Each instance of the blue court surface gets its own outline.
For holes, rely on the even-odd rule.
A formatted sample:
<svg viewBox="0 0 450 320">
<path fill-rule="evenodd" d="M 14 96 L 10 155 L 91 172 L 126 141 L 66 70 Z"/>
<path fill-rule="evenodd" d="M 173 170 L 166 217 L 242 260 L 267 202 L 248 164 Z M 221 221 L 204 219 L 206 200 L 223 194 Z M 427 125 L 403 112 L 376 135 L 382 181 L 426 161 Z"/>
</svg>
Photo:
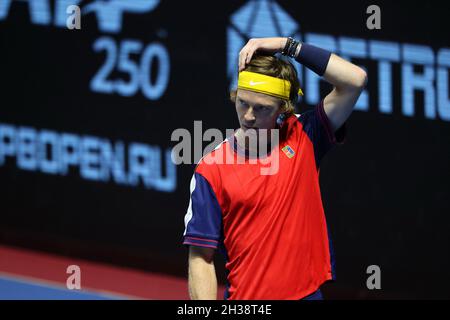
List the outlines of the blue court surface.
<svg viewBox="0 0 450 320">
<path fill-rule="evenodd" d="M 55 286 L 48 284 L 41 283 L 10 277 L 0 276 L 0 300 L 112 300 L 123 299 L 122 297 L 87 291 L 82 289 L 80 290 L 70 290 L 66 288 Z"/>
<path fill-rule="evenodd" d="M 176 277 L 158 273 L 154 273 L 126 267 L 63 256 L 16 247 L 4 246 L 0 244 L 0 300 L 145 300 L 161 300 L 188 299 L 187 282 L 185 278 Z M 65 284 L 69 279 L 68 266 L 79 266 L 79 276 L 78 280 L 82 290 L 69 290 Z"/>
</svg>

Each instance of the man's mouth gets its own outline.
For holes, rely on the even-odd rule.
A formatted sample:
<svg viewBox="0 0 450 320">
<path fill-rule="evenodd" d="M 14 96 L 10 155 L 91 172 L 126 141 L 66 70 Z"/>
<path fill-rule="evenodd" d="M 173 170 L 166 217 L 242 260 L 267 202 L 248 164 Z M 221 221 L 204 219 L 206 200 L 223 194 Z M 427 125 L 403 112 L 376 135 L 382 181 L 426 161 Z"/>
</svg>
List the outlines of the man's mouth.
<svg viewBox="0 0 450 320">
<path fill-rule="evenodd" d="M 242 125 L 245 130 L 251 129 L 258 130 L 258 128 L 256 127 L 244 125 Z"/>
</svg>

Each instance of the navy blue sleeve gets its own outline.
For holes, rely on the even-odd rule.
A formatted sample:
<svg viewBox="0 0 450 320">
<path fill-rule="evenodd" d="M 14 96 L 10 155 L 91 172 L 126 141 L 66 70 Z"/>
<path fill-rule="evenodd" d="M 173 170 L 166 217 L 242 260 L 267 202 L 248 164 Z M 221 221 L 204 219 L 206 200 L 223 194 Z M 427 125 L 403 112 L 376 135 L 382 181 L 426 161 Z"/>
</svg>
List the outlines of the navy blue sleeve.
<svg viewBox="0 0 450 320">
<path fill-rule="evenodd" d="M 185 222 L 185 230 L 183 236 L 183 244 L 204 247 L 217 248 L 221 239 L 222 225 L 222 211 L 215 194 L 208 181 L 200 174 L 195 172 L 191 180 L 190 189 L 191 193 L 189 206 L 184 220 Z"/>
<path fill-rule="evenodd" d="M 314 109 L 303 113 L 299 116 L 298 120 L 302 123 L 303 129 L 313 144 L 316 162 L 318 167 L 322 158 L 334 145 L 343 143 L 346 135 L 346 128 L 345 123 L 335 132 L 333 132 L 332 128 L 323 106 L 323 99 Z"/>
</svg>

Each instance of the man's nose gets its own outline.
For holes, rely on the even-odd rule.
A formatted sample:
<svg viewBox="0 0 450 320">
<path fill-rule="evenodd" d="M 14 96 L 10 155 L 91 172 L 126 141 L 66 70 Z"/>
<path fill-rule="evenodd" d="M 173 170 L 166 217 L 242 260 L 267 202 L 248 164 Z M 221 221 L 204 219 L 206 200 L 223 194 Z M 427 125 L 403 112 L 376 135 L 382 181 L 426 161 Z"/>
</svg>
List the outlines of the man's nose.
<svg viewBox="0 0 450 320">
<path fill-rule="evenodd" d="M 244 115 L 244 117 L 245 121 L 250 122 L 254 122 L 256 119 L 254 115 L 253 108 L 254 107 L 250 107 Z"/>
</svg>

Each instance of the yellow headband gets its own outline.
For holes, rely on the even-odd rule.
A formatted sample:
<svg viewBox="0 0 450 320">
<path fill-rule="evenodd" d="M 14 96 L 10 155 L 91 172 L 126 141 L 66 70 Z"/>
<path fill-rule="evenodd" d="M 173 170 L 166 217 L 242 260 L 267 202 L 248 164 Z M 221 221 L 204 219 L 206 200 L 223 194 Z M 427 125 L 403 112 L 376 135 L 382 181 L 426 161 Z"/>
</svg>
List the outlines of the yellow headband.
<svg viewBox="0 0 450 320">
<path fill-rule="evenodd" d="M 257 92 L 262 93 L 273 96 L 283 99 L 289 100 L 290 93 L 291 83 L 287 80 L 282 79 L 257 73 L 247 71 L 243 71 L 239 73 L 238 84 L 238 88 Z M 298 94 L 303 95 L 302 89 L 299 89 Z"/>
</svg>

